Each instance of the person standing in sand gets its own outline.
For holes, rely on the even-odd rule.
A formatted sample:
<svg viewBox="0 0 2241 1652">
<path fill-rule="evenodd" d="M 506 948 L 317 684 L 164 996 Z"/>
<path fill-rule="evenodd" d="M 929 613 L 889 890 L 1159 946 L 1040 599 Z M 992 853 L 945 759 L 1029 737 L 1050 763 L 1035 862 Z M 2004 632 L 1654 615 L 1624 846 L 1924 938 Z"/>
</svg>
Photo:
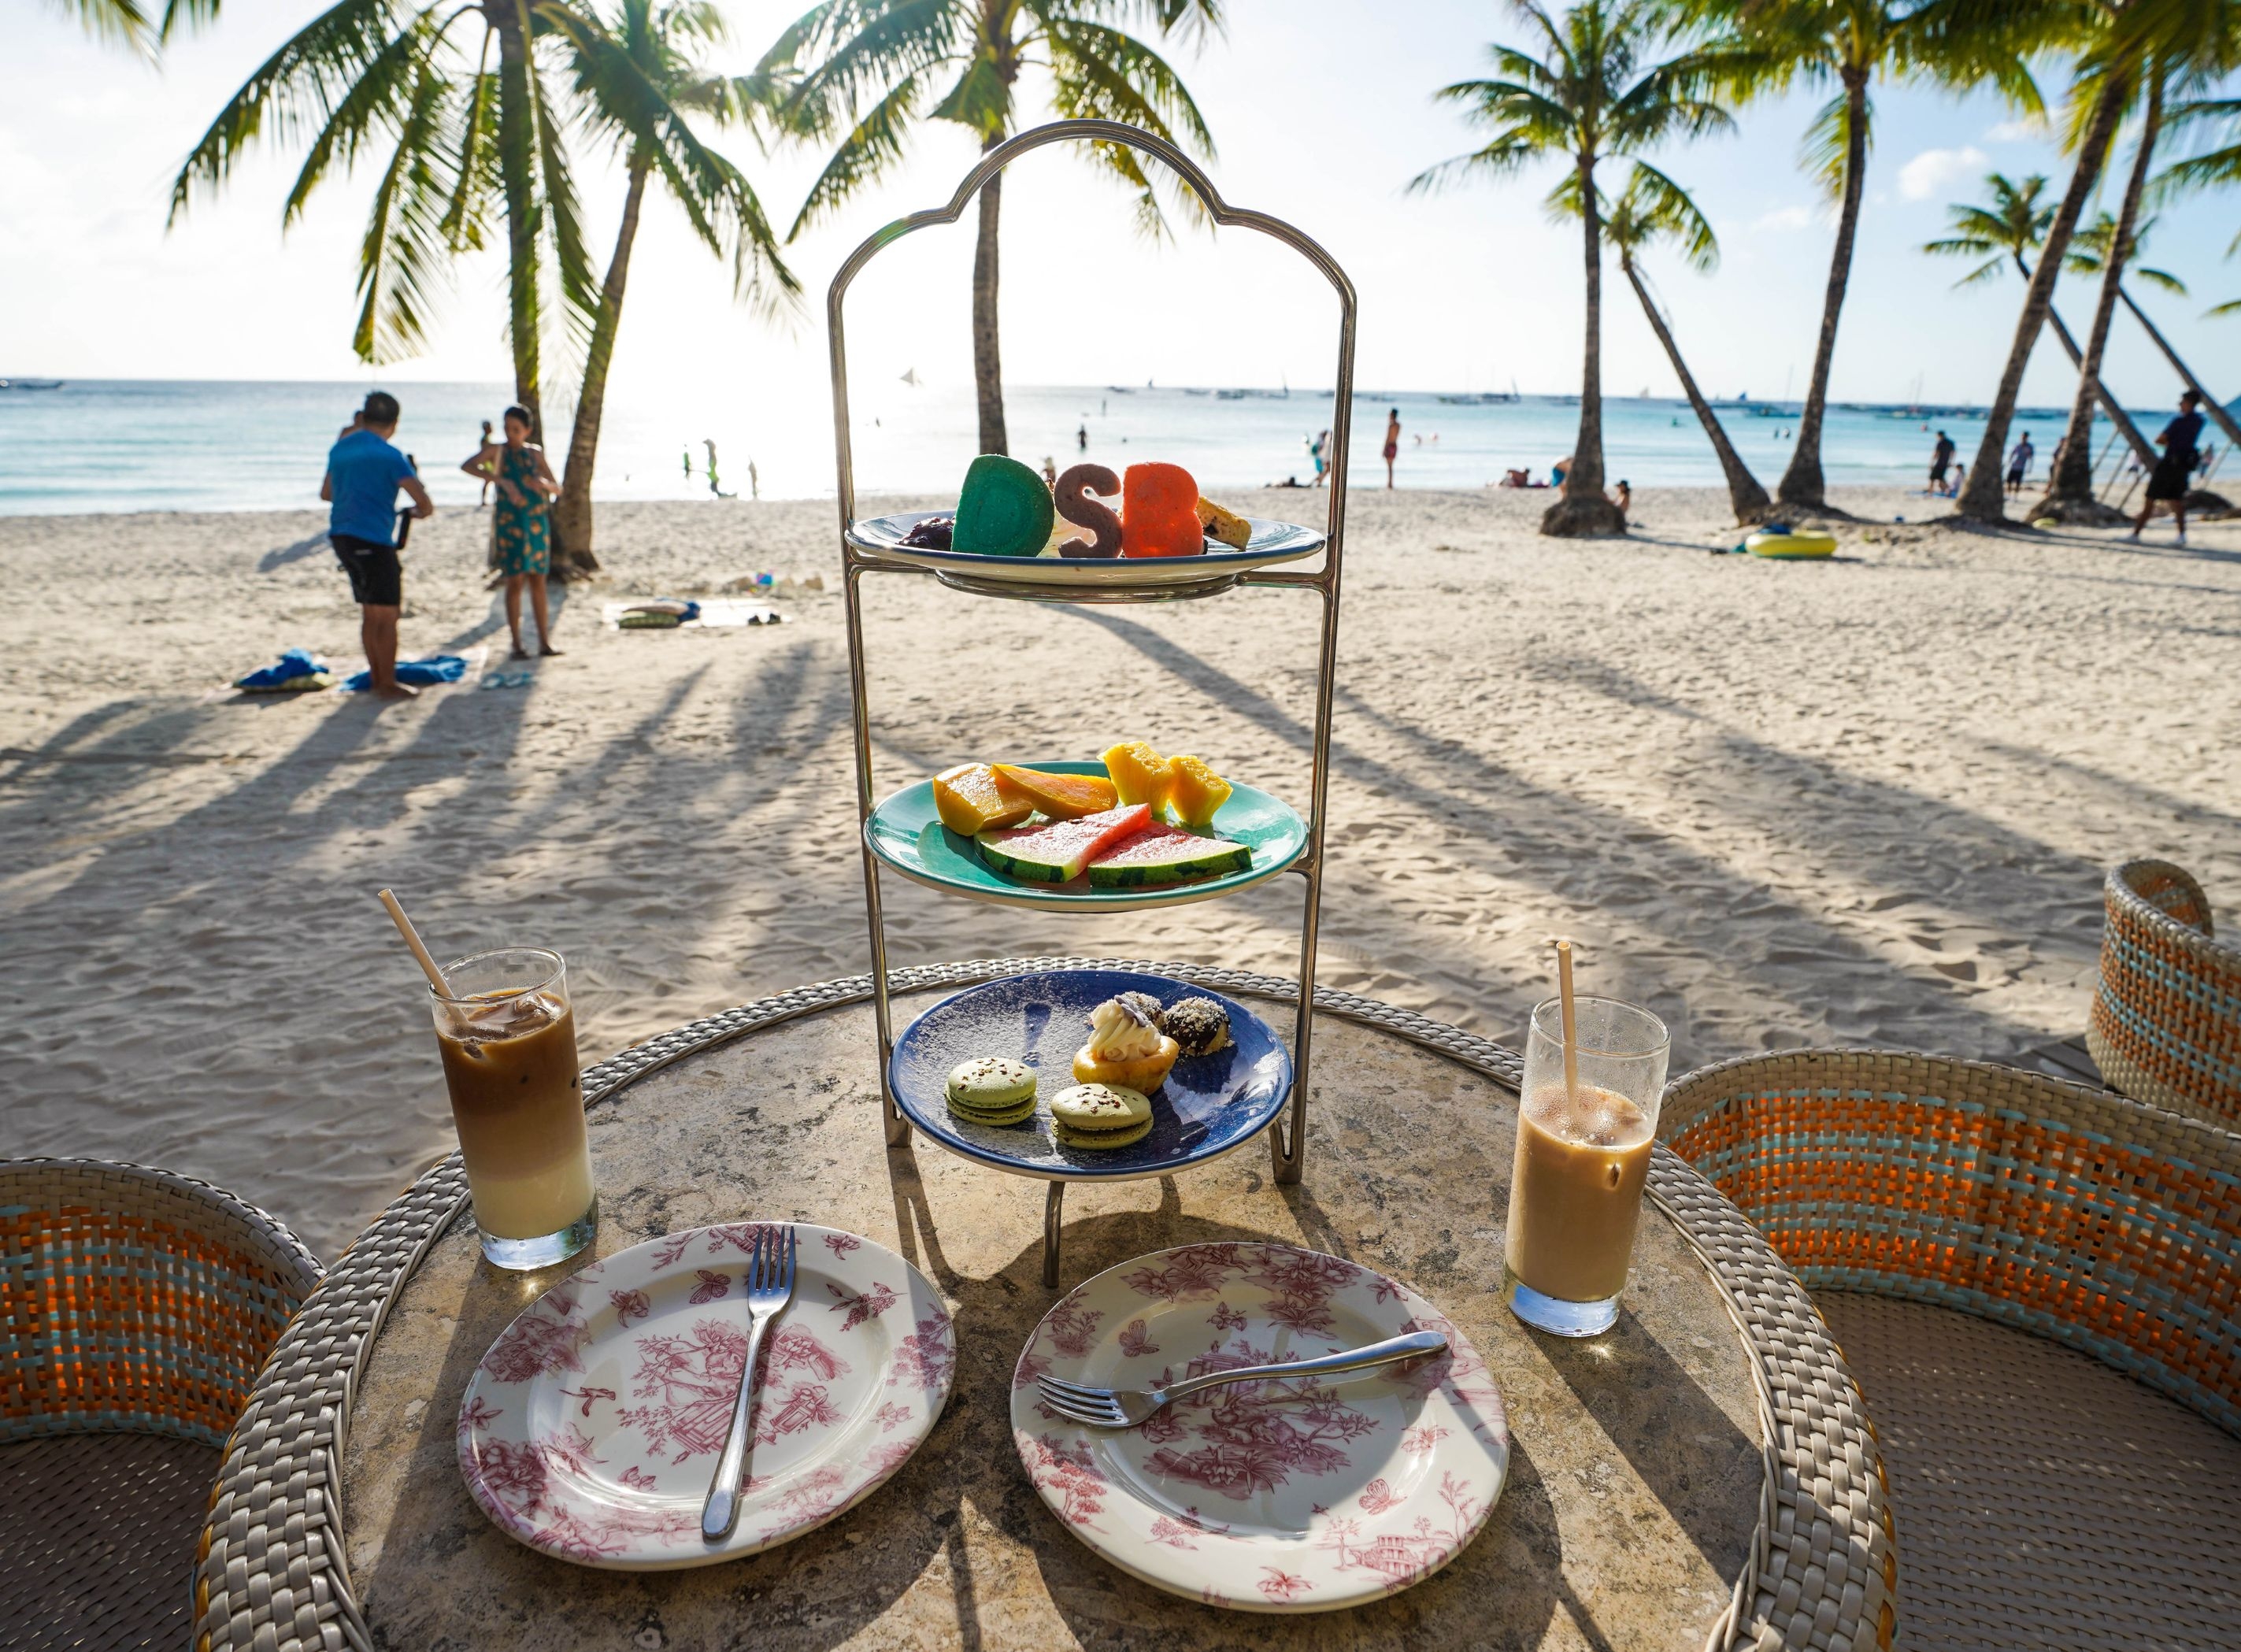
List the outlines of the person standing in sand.
<svg viewBox="0 0 2241 1652">
<path fill-rule="evenodd" d="M 1382 451 L 1382 456 L 1388 467 L 1388 492 L 1395 488 L 1394 466 L 1397 455 L 1401 426 L 1396 407 L 1390 410 Z"/>
<path fill-rule="evenodd" d="M 499 494 L 492 521 L 499 569 L 505 578 L 505 609 L 515 660 L 528 658 L 521 631 L 522 590 L 526 584 L 540 639 L 539 656 L 556 657 L 561 652 L 552 645 L 546 584 L 550 556 L 548 502 L 560 492 L 542 449 L 528 442 L 532 422 L 526 410 L 516 405 L 505 411 L 505 443 L 483 449 L 461 465 L 463 472 L 494 482 Z"/>
<path fill-rule="evenodd" d="M 2198 457 L 2197 446 L 2204 425 L 2204 416 L 2198 411 L 2200 398 L 2191 388 L 2181 395 L 2177 414 L 2155 439 L 2164 451 L 2148 480 L 2144 510 L 2131 529 L 2131 538 L 2137 541 L 2160 502 L 2169 505 L 2176 518 L 2178 545 L 2185 545 L 2185 504 Z"/>
<path fill-rule="evenodd" d="M 485 419 L 481 422 L 481 448 L 478 458 L 489 459 L 496 445 L 493 438 L 494 427 L 492 421 Z M 490 498 L 491 476 L 485 472 L 483 476 L 478 508 L 487 507 Z"/>
<path fill-rule="evenodd" d="M 400 488 L 411 497 L 414 518 L 431 517 L 435 510 L 409 458 L 391 443 L 401 414 L 398 402 L 387 392 L 370 391 L 358 417 L 331 449 L 318 497 L 331 503 L 330 539 L 362 611 L 361 630 L 372 694 L 384 701 L 412 699 L 416 692 L 397 681 L 398 628 L 401 607 L 401 565 L 398 549 L 396 496 Z"/>
<path fill-rule="evenodd" d="M 1955 445 L 1946 432 L 1940 429 L 1933 451 L 1929 471 L 1930 493 L 1936 495 L 1945 493 L 1946 477 L 1956 451 Z"/>
<path fill-rule="evenodd" d="M 2009 493 L 2011 497 L 2019 494 L 2030 469 L 2035 455 L 2035 450 L 2026 430 L 2010 453 L 2006 480 Z"/>
</svg>

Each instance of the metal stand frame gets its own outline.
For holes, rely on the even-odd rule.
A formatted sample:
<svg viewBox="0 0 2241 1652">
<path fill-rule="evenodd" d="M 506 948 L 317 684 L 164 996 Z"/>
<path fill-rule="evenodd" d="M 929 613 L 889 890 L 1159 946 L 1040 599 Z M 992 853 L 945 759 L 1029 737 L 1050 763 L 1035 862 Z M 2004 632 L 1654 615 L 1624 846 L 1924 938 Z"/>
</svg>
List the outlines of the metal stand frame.
<svg viewBox="0 0 2241 1652">
<path fill-rule="evenodd" d="M 1067 120 L 1032 128 L 990 150 L 966 177 L 947 204 L 889 223 L 860 244 L 834 275 L 826 301 L 838 473 L 838 494 L 860 835 L 874 808 L 866 654 L 860 581 L 871 572 L 943 576 L 864 551 L 851 539 L 855 499 L 843 310 L 846 293 L 865 265 L 887 246 L 920 230 L 955 224 L 982 186 L 1017 157 L 1055 142 L 1084 141 L 1124 145 L 1154 157 L 1174 171 L 1196 194 L 1217 225 L 1255 230 L 1296 251 L 1326 277 L 1338 295 L 1341 315 L 1323 566 L 1315 573 L 1269 568 L 1180 587 L 1018 586 L 967 578 L 943 578 L 953 587 L 1014 599 L 1101 603 L 1184 600 L 1212 596 L 1241 585 L 1313 591 L 1322 599 L 1307 849 L 1291 869 L 1305 880 L 1292 1094 L 1288 1115 L 1273 1120 L 1268 1129 L 1275 1180 L 1297 1184 L 1304 1173 L 1342 547 L 1353 393 L 1357 298 L 1349 278 L 1323 248 L 1291 225 L 1268 215 L 1228 206 L 1201 168 L 1168 140 L 1133 126 L 1102 120 Z M 861 843 L 886 1140 L 892 1149 L 910 1146 L 910 1126 L 890 1090 L 887 1073 L 894 1041 L 888 959 L 878 863 L 865 836 Z M 1046 1200 L 1043 1281 L 1056 1287 L 1064 1181 L 1052 1180 Z"/>
</svg>

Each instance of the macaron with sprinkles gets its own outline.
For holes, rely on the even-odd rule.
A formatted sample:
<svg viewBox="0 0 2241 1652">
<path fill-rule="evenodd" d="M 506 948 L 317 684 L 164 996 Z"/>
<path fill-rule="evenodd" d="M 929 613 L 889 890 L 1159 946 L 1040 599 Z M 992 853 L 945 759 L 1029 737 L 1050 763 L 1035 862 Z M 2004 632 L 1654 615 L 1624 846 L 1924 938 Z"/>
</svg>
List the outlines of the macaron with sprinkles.
<svg viewBox="0 0 2241 1652">
<path fill-rule="evenodd" d="M 998 1057 L 983 1057 L 959 1064 L 947 1076 L 945 1098 L 951 1111 L 960 1118 L 982 1126 L 1002 1127 L 1020 1123 L 1034 1115 L 1037 1079 L 1034 1070 L 1018 1060 Z"/>
<path fill-rule="evenodd" d="M 1097 1150 L 1117 1148 L 1138 1141 L 1149 1134 L 1153 1122 L 1150 1101 L 1141 1092 L 1118 1085 L 1094 1083 L 1067 1087 L 1050 1099 L 1054 1139 L 1062 1147 Z"/>
</svg>

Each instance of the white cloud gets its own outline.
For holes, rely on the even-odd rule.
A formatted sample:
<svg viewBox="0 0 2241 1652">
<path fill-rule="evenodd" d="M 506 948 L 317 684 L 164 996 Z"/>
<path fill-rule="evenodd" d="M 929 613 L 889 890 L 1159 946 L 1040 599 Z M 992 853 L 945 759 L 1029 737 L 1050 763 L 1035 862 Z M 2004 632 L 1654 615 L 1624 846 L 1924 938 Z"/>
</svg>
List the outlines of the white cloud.
<svg viewBox="0 0 2241 1652">
<path fill-rule="evenodd" d="M 1896 176 L 1902 197 L 1909 200 L 1924 200 L 1959 180 L 1973 177 L 1990 164 L 1989 156 L 1972 145 L 1956 150 L 1935 149 L 1921 152 L 1903 165 Z"/>
<path fill-rule="evenodd" d="M 1995 143 L 2037 142 L 2045 140 L 2050 134 L 2050 130 L 2043 118 L 2023 117 L 1997 123 L 1984 132 L 1985 141 Z"/>
<path fill-rule="evenodd" d="M 1814 215 L 1810 208 L 1800 205 L 1793 205 L 1769 211 L 1754 221 L 1751 227 L 1756 230 L 1776 230 L 1784 231 L 1803 229 L 1811 225 Z"/>
</svg>

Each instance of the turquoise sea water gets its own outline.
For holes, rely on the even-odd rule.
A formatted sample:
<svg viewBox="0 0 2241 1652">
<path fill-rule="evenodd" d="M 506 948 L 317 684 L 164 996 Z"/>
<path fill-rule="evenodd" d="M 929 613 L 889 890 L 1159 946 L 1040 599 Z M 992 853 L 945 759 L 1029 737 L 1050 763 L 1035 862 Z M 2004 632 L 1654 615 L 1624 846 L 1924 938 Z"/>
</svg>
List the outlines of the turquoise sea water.
<svg viewBox="0 0 2241 1652">
<path fill-rule="evenodd" d="M 0 391 L 0 514 L 315 507 L 325 450 L 364 396 L 363 384 L 85 380 L 50 391 Z M 1007 390 L 1011 451 L 1031 463 L 1087 457 L 1120 469 L 1137 458 L 1181 463 L 1209 489 L 1241 489 L 1313 473 L 1306 444 L 1333 420 L 1328 392 L 1016 386 Z M 612 403 L 597 471 L 599 498 L 651 499 L 708 497 L 705 442 L 716 440 L 723 491 L 769 497 L 830 497 L 835 489 L 830 407 L 754 404 L 691 411 Z M 1577 425 L 1576 398 L 1529 396 L 1515 403 L 1468 405 L 1428 393 L 1371 391 L 1356 400 L 1352 477 L 1357 487 L 1384 483 L 1381 449 L 1388 409 L 1399 408 L 1403 431 L 1395 480 L 1403 487 L 1477 488 L 1518 466 L 1545 480 L 1549 463 L 1569 451 Z M 853 430 L 860 492 L 940 492 L 953 488 L 977 446 L 970 388 L 944 391 L 893 384 L 857 388 Z M 1947 430 L 1969 461 L 1983 425 L 1968 411 L 1844 408 L 1830 411 L 1823 458 L 1830 483 L 1919 485 L 1936 429 Z M 1627 397 L 1605 402 L 1609 478 L 1635 485 L 1719 485 L 1720 474 L 1704 436 L 1684 403 Z M 477 485 L 455 469 L 510 398 L 504 385 L 391 385 L 405 407 L 398 444 L 416 455 L 438 502 L 471 502 Z M 1789 458 L 1794 418 L 1730 405 L 1721 413 L 1733 440 L 1770 492 Z M 2033 431 L 2042 474 L 2063 418 L 2055 410 L 2030 410 L 2017 423 Z M 2151 434 L 2167 414 L 2140 413 Z M 547 408 L 558 431 L 566 410 Z"/>
</svg>

